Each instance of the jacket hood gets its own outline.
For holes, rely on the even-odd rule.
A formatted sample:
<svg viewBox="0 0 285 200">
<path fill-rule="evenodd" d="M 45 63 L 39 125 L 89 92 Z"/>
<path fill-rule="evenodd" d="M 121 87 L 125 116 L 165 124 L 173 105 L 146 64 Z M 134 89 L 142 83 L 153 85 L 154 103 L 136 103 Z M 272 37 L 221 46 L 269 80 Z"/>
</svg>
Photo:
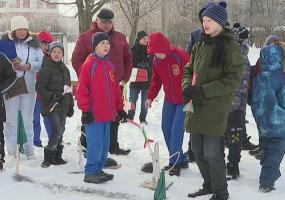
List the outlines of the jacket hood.
<svg viewBox="0 0 285 200">
<path fill-rule="evenodd" d="M 281 47 L 277 45 L 268 45 L 270 46 L 263 47 L 260 52 L 260 62 L 262 70 L 263 71 L 282 71 L 283 67 L 283 51 Z"/>
<path fill-rule="evenodd" d="M 170 53 L 171 49 L 173 48 L 169 40 L 163 34 L 158 32 L 155 32 L 150 35 L 148 44 L 147 48 L 147 52 L 148 54 L 161 53 L 167 54 Z"/>
</svg>

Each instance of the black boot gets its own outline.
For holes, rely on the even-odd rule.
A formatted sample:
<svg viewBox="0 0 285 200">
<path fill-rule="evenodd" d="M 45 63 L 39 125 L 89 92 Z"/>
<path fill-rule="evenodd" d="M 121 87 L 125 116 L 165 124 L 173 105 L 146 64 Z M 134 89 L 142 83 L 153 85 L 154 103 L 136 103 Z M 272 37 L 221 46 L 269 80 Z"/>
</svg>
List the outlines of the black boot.
<svg viewBox="0 0 285 200">
<path fill-rule="evenodd" d="M 117 148 L 115 149 L 113 149 L 109 151 L 111 153 L 109 154 L 122 155 L 126 155 L 130 153 L 132 151 L 130 149 L 124 150 L 126 149 Z"/>
<path fill-rule="evenodd" d="M 153 167 L 152 162 L 147 162 L 149 163 L 146 163 L 142 166 L 141 171 L 147 173 L 153 173 Z"/>
<path fill-rule="evenodd" d="M 236 179 L 240 176 L 239 167 L 239 166 L 237 162 L 235 163 L 230 162 L 228 163 L 227 164 L 227 178 L 228 180 L 232 180 Z"/>
<path fill-rule="evenodd" d="M 147 125 L 148 124 L 145 118 L 139 118 L 141 125 L 143 123 Z"/>
<path fill-rule="evenodd" d="M 45 148 L 44 151 L 44 161 L 42 162 L 41 167 L 46 168 L 55 163 L 54 162 L 55 151 L 52 151 Z"/>
<path fill-rule="evenodd" d="M 254 156 L 260 153 L 261 149 L 261 148 L 259 145 L 258 147 L 254 149 L 249 151 L 249 154 L 253 156 Z"/>
<path fill-rule="evenodd" d="M 188 197 L 194 198 L 200 196 L 211 194 L 212 194 L 212 192 L 211 188 L 207 187 L 203 187 L 203 188 L 198 190 L 198 191 L 191 193 L 188 194 Z"/>
<path fill-rule="evenodd" d="M 104 165 L 104 168 L 115 169 L 118 167 L 119 167 L 119 165 L 116 160 L 115 160 L 111 158 L 107 158 L 107 159 Z"/>
<path fill-rule="evenodd" d="M 243 139 L 242 144 L 242 150 L 252 150 L 256 148 L 257 146 L 258 145 L 254 145 L 254 144 L 250 142 L 250 137 L 251 139 L 250 135 L 249 137 Z"/>
<path fill-rule="evenodd" d="M 4 162 L 0 161 L 0 171 L 4 170 L 3 169 L 3 163 Z"/>
<path fill-rule="evenodd" d="M 176 166 L 170 170 L 169 173 L 170 176 L 174 176 L 174 175 L 178 177 L 180 176 L 180 171 L 181 171 L 179 166 Z"/>
<path fill-rule="evenodd" d="M 64 145 L 58 145 L 57 147 L 57 151 L 55 152 L 54 161 L 54 165 L 62 165 L 67 163 L 66 161 L 62 159 L 62 156 Z"/>
<path fill-rule="evenodd" d="M 212 200 L 227 200 L 229 198 L 229 194 L 227 193 L 223 193 L 225 194 L 213 194 L 213 196 L 209 199 Z"/>
</svg>

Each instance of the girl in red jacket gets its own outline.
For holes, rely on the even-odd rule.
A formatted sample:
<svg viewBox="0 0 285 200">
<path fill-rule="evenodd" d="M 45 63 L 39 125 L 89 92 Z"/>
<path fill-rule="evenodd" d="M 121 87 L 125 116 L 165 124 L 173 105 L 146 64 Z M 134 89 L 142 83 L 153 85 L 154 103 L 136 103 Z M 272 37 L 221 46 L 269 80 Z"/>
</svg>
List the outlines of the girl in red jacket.
<svg viewBox="0 0 285 200">
<path fill-rule="evenodd" d="M 188 164 L 186 161 L 186 157 L 183 155 L 182 148 L 184 132 L 184 127 L 183 129 L 185 115 L 183 111 L 182 82 L 182 78 L 184 67 L 189 60 L 189 54 L 184 50 L 173 47 L 172 46 L 167 38 L 161 33 L 151 33 L 146 53 L 155 55 L 152 64 L 153 73 L 147 100 L 144 105 L 149 109 L 151 106 L 152 102 L 157 95 L 162 85 L 165 93 L 165 98 L 162 113 L 162 129 L 164 137 L 170 156 L 176 152 L 180 152 L 180 156 L 177 165 L 169 171 L 169 174 L 179 176 L 181 168 L 188 168 Z M 171 168 L 177 159 L 177 156 L 173 156 L 169 161 L 169 166 L 164 167 L 166 170 Z"/>
<path fill-rule="evenodd" d="M 115 120 L 117 116 L 122 121 L 126 121 L 127 115 L 123 108 L 123 101 L 119 85 L 114 75 L 115 66 L 109 61 L 107 55 L 110 49 L 110 38 L 106 33 L 98 32 L 92 36 L 92 44 L 94 51 L 87 58 L 82 67 L 82 70 L 80 74 L 78 87 L 76 92 L 78 108 L 83 112 L 81 120 L 85 127 L 87 144 L 87 161 L 85 167 L 85 176 L 84 181 L 90 183 L 94 183 L 96 184 L 105 182 L 113 179 L 113 175 L 105 173 L 102 169 L 106 161 L 108 153 L 110 141 L 110 122 Z"/>
</svg>

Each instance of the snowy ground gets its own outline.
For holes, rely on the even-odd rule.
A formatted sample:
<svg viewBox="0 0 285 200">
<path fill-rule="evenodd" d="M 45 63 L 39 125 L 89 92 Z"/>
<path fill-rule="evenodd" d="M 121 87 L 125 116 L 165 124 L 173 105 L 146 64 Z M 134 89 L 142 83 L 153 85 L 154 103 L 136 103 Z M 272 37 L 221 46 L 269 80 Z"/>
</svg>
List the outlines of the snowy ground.
<svg viewBox="0 0 285 200">
<path fill-rule="evenodd" d="M 36 160 L 27 160 L 25 157 L 21 158 L 21 165 L 20 170 L 21 174 L 30 178 L 35 183 L 27 182 L 18 182 L 13 179 L 15 171 L 15 159 L 7 156 L 6 159 L 5 170 L 0 173 L 0 189 L 1 195 L 0 199 L 27 200 L 86 200 L 97 199 L 95 200 L 116 199 L 149 200 L 153 199 L 153 191 L 139 187 L 144 180 L 149 179 L 152 175 L 140 173 L 140 168 L 144 163 L 150 161 L 148 150 L 143 148 L 143 137 L 137 128 L 129 124 L 124 124 L 120 126 L 119 135 L 121 147 L 125 148 L 129 148 L 133 151 L 127 156 L 110 156 L 121 163 L 122 167 L 116 170 L 107 170 L 107 172 L 115 175 L 114 180 L 100 185 L 87 184 L 83 182 L 83 174 L 71 174 L 68 172 L 81 170 L 78 164 L 77 141 L 79 134 L 77 127 L 80 123 L 80 111 L 76 110 L 73 119 L 67 119 L 66 129 L 64 137 L 65 147 L 63 157 L 68 160 L 68 164 L 61 166 L 52 166 L 47 169 L 41 168 L 40 165 L 43 159 L 43 148 L 35 148 Z M 260 171 L 259 161 L 250 156 L 247 151 L 243 151 L 240 166 L 241 178 L 237 181 L 228 181 L 231 200 L 265 200 L 269 199 L 280 200 L 285 199 L 285 176 L 281 177 L 276 183 L 277 190 L 267 194 L 258 193 L 258 179 Z M 170 177 L 166 172 L 166 182 L 174 182 L 167 192 L 168 199 L 175 200 L 184 200 L 189 199 L 186 194 L 201 187 L 202 179 L 198 169 L 194 162 L 188 170 L 183 170 L 180 177 Z M 158 100 L 154 102 L 153 108 L 149 110 L 148 119 L 149 124 L 146 128 L 149 138 L 153 139 L 160 144 L 160 150 L 162 166 L 167 164 L 167 152 L 160 127 L 161 115 L 163 97 L 160 93 Z M 257 130 L 249 107 L 246 118 L 250 121 L 247 125 L 247 131 L 255 144 L 258 140 L 257 135 Z M 258 56 L 258 49 L 250 49 L 250 60 L 252 64 L 255 63 Z M 186 151 L 189 135 L 185 133 L 184 147 Z M 45 145 L 47 142 L 45 130 L 43 130 L 42 137 Z M 210 195 L 194 199 L 200 200 L 209 199 Z M 79 192 L 79 188 L 84 189 L 88 189 L 89 193 Z M 282 173 L 285 169 L 285 161 L 283 161 L 281 168 Z"/>
</svg>

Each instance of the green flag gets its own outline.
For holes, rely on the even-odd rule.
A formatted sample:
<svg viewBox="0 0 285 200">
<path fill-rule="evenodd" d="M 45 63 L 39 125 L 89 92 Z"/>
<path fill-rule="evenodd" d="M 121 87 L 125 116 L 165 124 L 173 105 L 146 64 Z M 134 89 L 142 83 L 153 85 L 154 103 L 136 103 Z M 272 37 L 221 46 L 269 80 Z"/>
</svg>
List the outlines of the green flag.
<svg viewBox="0 0 285 200">
<path fill-rule="evenodd" d="M 27 138 L 24 126 L 23 118 L 21 112 L 22 111 L 18 111 L 18 117 L 17 134 L 17 143 L 19 146 L 19 150 L 23 155 L 24 151 L 23 145 L 27 142 Z"/>
<path fill-rule="evenodd" d="M 166 192 L 165 177 L 165 173 L 163 169 L 162 168 L 160 175 L 159 181 L 154 194 L 154 200 L 165 200 L 166 198 Z"/>
</svg>

